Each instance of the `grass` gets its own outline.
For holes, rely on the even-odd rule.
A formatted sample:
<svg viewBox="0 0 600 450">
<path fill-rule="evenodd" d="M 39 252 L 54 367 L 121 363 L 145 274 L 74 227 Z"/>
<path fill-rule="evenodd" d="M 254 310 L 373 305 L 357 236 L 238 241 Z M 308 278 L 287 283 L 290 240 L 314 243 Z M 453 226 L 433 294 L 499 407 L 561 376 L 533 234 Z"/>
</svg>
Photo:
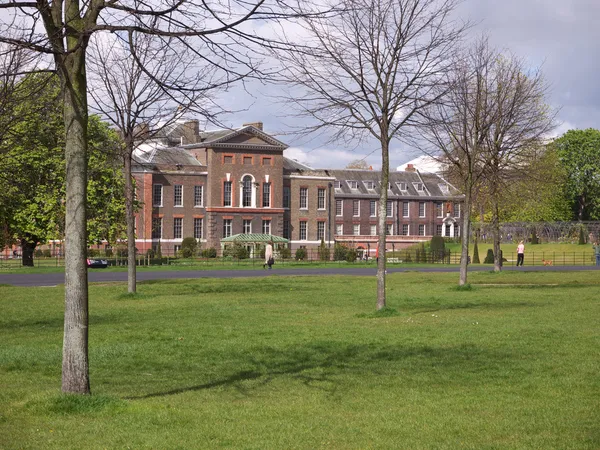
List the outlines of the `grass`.
<svg viewBox="0 0 600 450">
<path fill-rule="evenodd" d="M 469 275 L 471 290 L 456 290 L 457 274 L 390 273 L 387 287 L 389 312 L 374 315 L 376 277 L 269 277 L 265 279 L 185 280 L 139 283 L 139 295 L 127 296 L 125 284 L 90 285 L 90 368 L 92 397 L 60 396 L 63 288 L 26 288 L 0 287 L 0 449 L 207 448 L 264 449 L 366 448 L 446 449 L 599 449 L 600 396 L 598 319 L 599 315 L 597 273 L 483 273 Z"/>
</svg>

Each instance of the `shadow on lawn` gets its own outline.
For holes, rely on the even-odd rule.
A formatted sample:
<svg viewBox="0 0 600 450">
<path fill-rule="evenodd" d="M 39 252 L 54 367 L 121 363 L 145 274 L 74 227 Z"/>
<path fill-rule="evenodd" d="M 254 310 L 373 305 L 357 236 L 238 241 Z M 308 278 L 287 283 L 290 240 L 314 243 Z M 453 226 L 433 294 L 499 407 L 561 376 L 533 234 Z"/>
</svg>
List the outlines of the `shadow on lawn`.
<svg viewBox="0 0 600 450">
<path fill-rule="evenodd" d="M 405 383 L 414 382 L 418 385 L 463 382 L 473 384 L 489 382 L 495 373 L 510 370 L 513 375 L 521 370 L 517 365 L 518 357 L 508 352 L 495 352 L 469 344 L 465 345 L 444 347 L 418 346 L 407 347 L 369 344 L 361 345 L 349 345 L 337 342 L 324 342 L 288 349 L 277 349 L 269 347 L 253 349 L 252 355 L 242 354 L 232 357 L 239 361 L 237 366 L 246 368 L 209 382 L 124 398 L 131 400 L 170 396 L 188 392 L 201 391 L 219 387 L 232 387 L 246 394 L 252 389 L 269 383 L 277 378 L 290 377 L 312 388 L 326 390 L 332 395 L 344 380 L 344 376 L 397 376 Z M 260 381 L 254 385 L 244 383 L 253 380 Z"/>
</svg>

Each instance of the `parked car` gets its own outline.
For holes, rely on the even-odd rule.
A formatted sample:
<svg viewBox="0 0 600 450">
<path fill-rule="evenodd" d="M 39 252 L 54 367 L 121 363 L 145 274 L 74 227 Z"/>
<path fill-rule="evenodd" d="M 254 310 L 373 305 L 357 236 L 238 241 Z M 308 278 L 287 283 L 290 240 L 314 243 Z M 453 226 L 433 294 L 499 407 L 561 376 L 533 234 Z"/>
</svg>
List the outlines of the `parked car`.
<svg viewBox="0 0 600 450">
<path fill-rule="evenodd" d="M 108 266 L 108 262 L 107 260 L 97 259 L 87 259 L 87 267 L 90 268 L 107 268 Z"/>
</svg>

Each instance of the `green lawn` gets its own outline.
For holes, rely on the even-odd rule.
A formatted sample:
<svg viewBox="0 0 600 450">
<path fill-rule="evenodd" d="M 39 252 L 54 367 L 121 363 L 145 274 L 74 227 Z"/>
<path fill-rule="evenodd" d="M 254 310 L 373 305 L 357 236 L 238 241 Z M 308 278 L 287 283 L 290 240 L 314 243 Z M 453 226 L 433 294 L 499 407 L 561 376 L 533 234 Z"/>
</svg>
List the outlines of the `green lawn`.
<svg viewBox="0 0 600 450">
<path fill-rule="evenodd" d="M 93 396 L 81 398 L 60 395 L 63 288 L 0 288 L 0 449 L 117 449 L 133 448 L 336 449 L 395 448 L 418 449 L 600 449 L 600 390 L 599 281 L 597 272 L 567 273 L 470 273 L 471 290 L 457 290 L 457 274 L 402 273 L 388 275 L 388 303 L 398 314 L 375 316 L 375 277 L 269 277 L 264 279 L 186 280 L 140 283 L 138 296 L 127 296 L 125 284 L 90 285 L 90 367 Z"/>
</svg>

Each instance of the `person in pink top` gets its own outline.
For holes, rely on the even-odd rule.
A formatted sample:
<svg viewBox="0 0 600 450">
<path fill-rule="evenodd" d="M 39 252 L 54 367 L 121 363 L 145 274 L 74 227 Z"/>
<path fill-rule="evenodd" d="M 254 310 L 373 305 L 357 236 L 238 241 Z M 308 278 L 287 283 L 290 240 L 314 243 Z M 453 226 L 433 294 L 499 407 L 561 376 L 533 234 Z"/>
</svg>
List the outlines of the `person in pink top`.
<svg viewBox="0 0 600 450">
<path fill-rule="evenodd" d="M 522 241 L 520 241 L 517 247 L 517 266 L 523 266 L 524 258 L 524 242 Z"/>
</svg>

